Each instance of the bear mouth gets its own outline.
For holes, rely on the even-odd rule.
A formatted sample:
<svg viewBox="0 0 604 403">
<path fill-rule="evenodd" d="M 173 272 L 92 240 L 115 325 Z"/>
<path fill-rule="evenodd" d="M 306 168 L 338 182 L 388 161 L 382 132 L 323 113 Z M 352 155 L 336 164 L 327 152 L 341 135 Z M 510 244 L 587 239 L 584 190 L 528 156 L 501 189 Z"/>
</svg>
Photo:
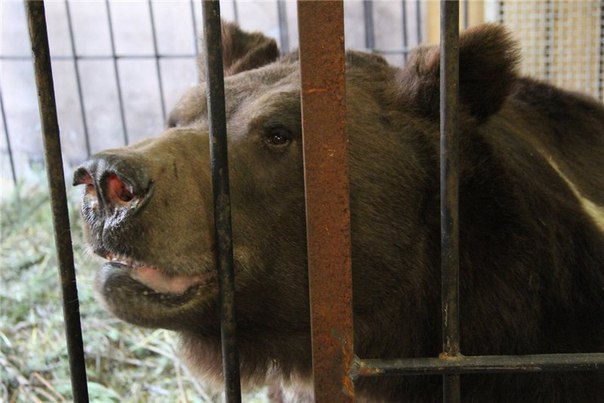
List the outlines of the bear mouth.
<svg viewBox="0 0 604 403">
<path fill-rule="evenodd" d="M 109 253 L 103 257 L 108 261 L 103 266 L 102 270 L 109 274 L 112 272 L 118 272 L 122 274 L 127 274 L 130 279 L 144 286 L 143 294 L 147 295 L 152 294 L 157 295 L 179 297 L 189 294 L 194 290 L 212 285 L 217 281 L 217 274 L 214 269 L 204 273 L 191 275 L 189 274 L 176 273 L 171 270 L 167 270 L 126 256 Z"/>
</svg>

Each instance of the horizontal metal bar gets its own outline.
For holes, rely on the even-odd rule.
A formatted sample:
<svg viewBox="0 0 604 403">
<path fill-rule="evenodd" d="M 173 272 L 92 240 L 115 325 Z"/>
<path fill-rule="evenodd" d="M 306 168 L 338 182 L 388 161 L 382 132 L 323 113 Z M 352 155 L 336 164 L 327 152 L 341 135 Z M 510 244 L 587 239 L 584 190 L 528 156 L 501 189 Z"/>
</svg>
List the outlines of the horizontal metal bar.
<svg viewBox="0 0 604 403">
<path fill-rule="evenodd" d="M 359 377 L 367 377 L 401 375 L 429 375 L 487 373 L 538 372 L 567 371 L 588 371 L 604 369 L 604 353 L 574 353 L 572 354 L 557 354 L 525 355 L 517 356 L 513 355 L 467 356 L 459 355 L 455 357 L 443 358 L 415 358 L 386 360 L 374 359 L 361 359 L 356 356 L 351 375 L 355 379 Z"/>
<path fill-rule="evenodd" d="M 410 53 L 413 49 L 414 48 L 410 48 L 390 49 L 385 49 L 375 48 L 371 50 L 371 53 L 374 53 L 388 55 L 393 54 L 395 55 L 400 54 L 402 55 Z"/>
</svg>

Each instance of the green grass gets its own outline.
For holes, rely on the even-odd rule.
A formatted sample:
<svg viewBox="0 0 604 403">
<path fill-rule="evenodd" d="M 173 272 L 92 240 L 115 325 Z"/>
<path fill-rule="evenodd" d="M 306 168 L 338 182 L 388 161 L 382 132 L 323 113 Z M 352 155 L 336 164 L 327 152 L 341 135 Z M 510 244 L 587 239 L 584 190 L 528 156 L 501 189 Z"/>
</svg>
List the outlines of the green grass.
<svg viewBox="0 0 604 403">
<path fill-rule="evenodd" d="M 49 199 L 45 182 L 39 179 L 38 183 L 21 184 L 10 190 L 2 189 L 3 196 L 0 207 L 0 402 L 72 401 L 62 308 L 62 299 L 54 245 Z M 209 392 L 199 380 L 194 379 L 180 360 L 176 351 L 177 336 L 169 331 L 142 329 L 122 322 L 103 310 L 95 300 L 92 287 L 94 275 L 101 262 L 89 252 L 84 245 L 77 206 L 80 189 L 69 192 L 70 215 L 87 372 L 90 401 L 102 402 L 211 402 L 220 400 L 220 396 Z M 245 401 L 264 401 L 265 392 L 244 396 Z"/>
</svg>

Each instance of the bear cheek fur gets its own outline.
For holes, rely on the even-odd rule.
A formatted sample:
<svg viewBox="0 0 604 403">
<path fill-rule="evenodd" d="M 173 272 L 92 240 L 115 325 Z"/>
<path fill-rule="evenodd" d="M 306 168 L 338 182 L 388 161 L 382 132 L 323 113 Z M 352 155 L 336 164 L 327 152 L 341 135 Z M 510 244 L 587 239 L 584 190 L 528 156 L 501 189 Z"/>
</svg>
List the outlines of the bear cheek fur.
<svg viewBox="0 0 604 403">
<path fill-rule="evenodd" d="M 264 384 L 278 368 L 280 379 L 288 379 L 288 383 L 299 383 L 301 379 L 309 379 L 310 373 L 309 307 L 307 298 L 306 251 L 302 159 L 299 114 L 299 87 L 287 84 L 288 69 L 279 68 L 273 73 L 283 84 L 268 82 L 260 86 L 254 85 L 248 90 L 252 94 L 241 100 L 236 92 L 227 91 L 228 96 L 229 170 L 232 208 L 233 242 L 236 275 L 237 311 L 243 384 L 249 386 Z M 182 355 L 199 376 L 219 385 L 221 381 L 220 333 L 216 327 L 202 327 L 193 322 L 182 334 Z M 196 107 L 201 90 L 192 91 L 185 96 L 172 116 L 172 126 L 204 124 L 190 112 Z M 267 146 L 265 139 L 269 127 L 276 124 L 288 128 L 293 134 L 292 144 L 285 150 L 276 151 Z M 249 76 L 225 79 L 227 89 L 241 90 L 249 84 Z"/>
</svg>

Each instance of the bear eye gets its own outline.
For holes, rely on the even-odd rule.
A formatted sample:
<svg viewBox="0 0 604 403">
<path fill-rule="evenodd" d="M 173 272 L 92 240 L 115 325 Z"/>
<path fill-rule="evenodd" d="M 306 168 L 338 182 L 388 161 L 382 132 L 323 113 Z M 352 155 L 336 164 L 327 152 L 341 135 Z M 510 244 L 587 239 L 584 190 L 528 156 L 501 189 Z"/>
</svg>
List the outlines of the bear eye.
<svg viewBox="0 0 604 403">
<path fill-rule="evenodd" d="M 292 133 L 287 129 L 283 127 L 274 127 L 269 130 L 267 136 L 265 140 L 268 145 L 275 147 L 284 147 L 288 146 L 291 142 L 293 137 Z"/>
</svg>

